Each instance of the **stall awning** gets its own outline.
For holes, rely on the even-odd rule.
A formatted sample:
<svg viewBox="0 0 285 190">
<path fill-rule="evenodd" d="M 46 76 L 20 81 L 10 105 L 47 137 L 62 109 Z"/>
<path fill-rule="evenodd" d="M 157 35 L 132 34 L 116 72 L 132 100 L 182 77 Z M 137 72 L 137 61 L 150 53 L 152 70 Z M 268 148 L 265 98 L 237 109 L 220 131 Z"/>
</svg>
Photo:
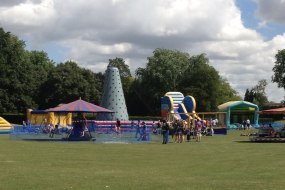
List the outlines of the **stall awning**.
<svg viewBox="0 0 285 190">
<path fill-rule="evenodd" d="M 270 109 L 266 110 L 262 110 L 261 113 L 262 114 L 285 114 L 285 107 L 281 107 L 281 108 Z"/>
</svg>

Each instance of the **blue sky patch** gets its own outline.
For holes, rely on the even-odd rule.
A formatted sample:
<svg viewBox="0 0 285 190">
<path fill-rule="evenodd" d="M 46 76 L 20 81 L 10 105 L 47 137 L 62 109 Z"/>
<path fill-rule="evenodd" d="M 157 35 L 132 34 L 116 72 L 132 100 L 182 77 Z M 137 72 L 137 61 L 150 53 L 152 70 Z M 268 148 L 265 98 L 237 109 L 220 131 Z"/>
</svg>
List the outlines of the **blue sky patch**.
<svg viewBox="0 0 285 190">
<path fill-rule="evenodd" d="M 270 40 L 277 35 L 282 35 L 285 31 L 285 26 L 283 25 L 272 23 L 266 23 L 266 25 L 264 26 L 259 26 L 259 23 L 262 23 L 262 20 L 258 19 L 256 15 L 257 6 L 254 0 L 236 0 L 236 6 L 240 9 L 242 21 L 245 27 L 255 30 L 262 35 L 265 40 Z"/>
</svg>

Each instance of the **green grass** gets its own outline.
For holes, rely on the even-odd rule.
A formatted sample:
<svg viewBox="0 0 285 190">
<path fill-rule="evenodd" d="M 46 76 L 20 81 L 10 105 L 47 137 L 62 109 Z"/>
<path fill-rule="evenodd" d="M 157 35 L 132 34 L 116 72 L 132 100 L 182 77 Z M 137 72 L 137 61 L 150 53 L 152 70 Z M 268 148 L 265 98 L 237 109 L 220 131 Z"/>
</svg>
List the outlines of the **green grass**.
<svg viewBox="0 0 285 190">
<path fill-rule="evenodd" d="M 9 139 L 9 135 L 0 135 L 0 190 L 42 190 L 49 189 L 53 190 L 70 189 L 115 189 L 128 190 L 153 189 L 174 190 L 195 189 L 208 190 L 215 189 L 246 190 L 285 189 L 285 143 L 253 143 L 239 142 L 248 140 L 248 137 L 239 136 L 240 131 L 231 131 L 229 135 L 225 136 L 203 137 L 201 142 L 194 142 L 179 144 L 172 143 L 165 145 L 158 142 L 147 144 L 98 144 L 90 142 L 81 143 L 63 142 L 14 141 Z"/>
</svg>

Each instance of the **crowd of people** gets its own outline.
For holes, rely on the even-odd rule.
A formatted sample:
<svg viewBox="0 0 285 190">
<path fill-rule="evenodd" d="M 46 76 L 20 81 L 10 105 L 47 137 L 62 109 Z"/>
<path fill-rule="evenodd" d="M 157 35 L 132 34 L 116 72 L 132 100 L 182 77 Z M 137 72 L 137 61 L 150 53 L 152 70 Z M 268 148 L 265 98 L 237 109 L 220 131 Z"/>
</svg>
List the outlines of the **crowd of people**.
<svg viewBox="0 0 285 190">
<path fill-rule="evenodd" d="M 172 122 L 165 120 L 153 121 L 151 128 L 152 133 L 156 135 L 162 135 L 162 143 L 165 144 L 169 143 L 169 135 L 172 139 L 172 142 L 177 143 L 182 143 L 186 141 L 188 142 L 192 139 L 196 139 L 197 142 L 200 142 L 203 135 L 212 136 L 214 135 L 214 128 L 218 123 L 218 119 L 211 119 L 207 120 L 196 120 L 194 127 L 191 123 L 189 124 L 184 120 L 175 120 Z M 138 120 L 137 122 L 131 121 L 131 128 L 135 130 L 135 138 L 139 141 L 144 141 L 148 140 L 148 134 L 149 130 L 147 130 L 147 125 L 145 121 Z M 121 122 L 117 117 L 114 131 L 117 133 L 121 133 Z"/>
<path fill-rule="evenodd" d="M 135 128 L 135 138 L 139 141 L 147 141 L 149 137 L 149 131 L 156 135 L 162 135 L 162 143 L 165 144 L 169 143 L 169 137 L 171 137 L 173 143 L 179 143 L 188 142 L 192 139 L 196 139 L 196 141 L 200 142 L 203 135 L 213 136 L 214 132 L 213 128 L 217 125 L 218 121 L 217 119 L 203 120 L 196 120 L 194 125 L 191 123 L 187 123 L 187 121 L 180 119 L 182 120 L 177 119 L 171 122 L 166 120 L 153 121 L 151 128 L 152 129 L 148 131 L 146 122 L 138 120 L 136 123 L 133 120 L 131 123 L 131 129 Z M 72 124 L 74 124 L 73 128 L 69 129 L 68 136 L 85 137 L 89 133 L 87 125 L 87 121 L 84 115 L 79 114 L 78 119 Z M 45 121 L 43 124 L 42 132 L 49 135 L 49 137 L 53 138 L 55 134 L 59 134 L 59 124 L 55 125 L 49 124 Z M 115 124 L 114 131 L 119 134 L 121 133 L 121 122 L 118 117 Z M 29 120 L 25 121 L 27 122 L 23 121 L 23 129 L 27 128 L 30 124 Z"/>
<path fill-rule="evenodd" d="M 153 127 L 152 125 L 154 135 L 155 134 L 161 134 L 163 137 L 162 143 L 166 145 L 169 141 L 169 136 L 171 136 L 173 142 L 176 143 L 182 143 L 186 141 L 188 142 L 192 139 L 196 139 L 197 142 L 200 142 L 203 135 L 213 136 L 214 134 L 214 127 L 218 125 L 218 120 L 216 119 L 211 119 L 209 120 L 196 120 L 194 125 L 191 123 L 188 124 L 185 120 L 175 120 L 172 122 L 170 122 L 166 120 L 161 120 L 153 123 Z"/>
</svg>

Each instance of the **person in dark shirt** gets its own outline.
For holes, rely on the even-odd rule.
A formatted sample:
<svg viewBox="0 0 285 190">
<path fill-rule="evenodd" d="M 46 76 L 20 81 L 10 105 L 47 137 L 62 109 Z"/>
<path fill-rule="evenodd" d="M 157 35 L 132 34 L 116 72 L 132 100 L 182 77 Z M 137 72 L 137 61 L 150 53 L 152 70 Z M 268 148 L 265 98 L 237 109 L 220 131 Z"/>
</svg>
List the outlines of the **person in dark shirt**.
<svg viewBox="0 0 285 190">
<path fill-rule="evenodd" d="M 140 131 L 140 136 L 138 140 L 139 142 L 141 140 L 145 141 L 146 139 L 146 124 L 143 120 Z"/>
<path fill-rule="evenodd" d="M 269 129 L 269 135 L 270 137 L 274 137 L 275 135 L 275 131 L 271 124 L 270 123 L 268 127 Z"/>
<path fill-rule="evenodd" d="M 137 135 L 140 134 L 140 128 L 141 128 L 140 124 L 140 120 L 138 120 L 136 128 L 136 131 L 135 138 L 139 138 L 138 137 Z"/>
<path fill-rule="evenodd" d="M 169 125 L 166 120 L 163 120 L 162 125 L 162 130 L 163 140 L 162 144 L 167 144 L 168 143 L 169 129 Z"/>
<path fill-rule="evenodd" d="M 171 135 L 173 142 L 177 143 L 178 141 L 178 131 L 177 130 L 179 125 L 179 121 L 177 120 L 175 120 L 172 125 L 171 134 Z M 174 141 L 173 139 L 174 137 Z"/>
</svg>

